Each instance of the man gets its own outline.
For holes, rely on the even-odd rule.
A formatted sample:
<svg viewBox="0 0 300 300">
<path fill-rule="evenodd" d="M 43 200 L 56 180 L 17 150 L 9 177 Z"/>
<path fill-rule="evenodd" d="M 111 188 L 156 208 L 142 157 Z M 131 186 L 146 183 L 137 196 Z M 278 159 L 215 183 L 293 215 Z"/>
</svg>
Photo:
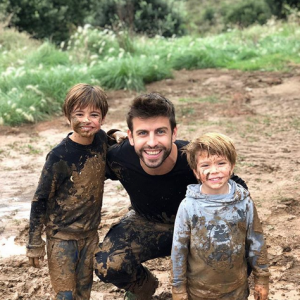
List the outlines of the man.
<svg viewBox="0 0 300 300">
<path fill-rule="evenodd" d="M 174 106 L 169 100 L 157 93 L 151 93 L 138 96 L 134 99 L 127 115 L 128 133 L 128 140 L 110 149 L 107 155 L 107 177 L 113 180 L 119 180 L 129 195 L 132 208 L 122 219 L 119 223 L 113 226 L 107 234 L 96 255 L 96 274 L 102 281 L 113 284 L 122 289 L 126 289 L 125 299 L 149 300 L 154 293 L 158 285 L 157 278 L 141 264 L 148 260 L 160 257 L 169 256 L 171 251 L 175 216 L 180 203 L 185 196 L 187 184 L 197 183 L 197 179 L 188 165 L 186 157 L 180 150 L 189 142 L 176 139 L 177 131 Z M 240 178 L 233 175 L 232 179 L 246 186 Z"/>
</svg>

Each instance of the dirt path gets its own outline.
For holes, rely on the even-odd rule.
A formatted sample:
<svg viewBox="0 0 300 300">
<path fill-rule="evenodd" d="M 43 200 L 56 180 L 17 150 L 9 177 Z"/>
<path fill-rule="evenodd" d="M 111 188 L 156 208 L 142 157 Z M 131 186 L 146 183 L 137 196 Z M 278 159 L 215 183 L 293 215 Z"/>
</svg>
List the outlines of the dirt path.
<svg viewBox="0 0 300 300">
<path fill-rule="evenodd" d="M 299 93 L 300 71 L 294 70 L 293 74 L 207 70 L 175 72 L 175 79 L 170 79 L 148 85 L 146 90 L 161 92 L 176 104 L 177 121 L 179 125 L 179 139 L 190 139 L 205 132 L 219 131 L 232 137 L 236 144 L 239 156 L 239 162 L 235 172 L 247 182 L 263 223 L 269 252 L 271 275 L 272 273 L 270 299 L 279 300 L 283 299 L 300 300 L 300 218 L 300 194 L 299 190 L 300 170 L 300 98 Z M 51 299 L 51 289 L 45 260 L 41 269 L 29 268 L 24 254 L 30 203 L 47 152 L 69 132 L 69 127 L 62 116 L 52 120 L 34 125 L 18 127 L 0 127 L 0 300 L 16 299 L 44 300 Z M 101 238 L 113 222 L 125 213 L 129 204 L 127 194 L 118 182 L 106 181 L 102 221 L 99 232 Z M 104 129 L 117 128 L 126 130 L 125 116 L 129 103 L 136 93 L 125 91 L 109 92 L 110 110 Z M 170 259 L 166 258 L 147 262 L 147 266 L 160 278 L 160 285 L 153 299 L 170 299 Z M 92 299 L 123 299 L 123 292 L 110 285 L 104 284 L 95 278 L 92 295 Z M 188 102 L 182 99 L 194 100 Z"/>
</svg>

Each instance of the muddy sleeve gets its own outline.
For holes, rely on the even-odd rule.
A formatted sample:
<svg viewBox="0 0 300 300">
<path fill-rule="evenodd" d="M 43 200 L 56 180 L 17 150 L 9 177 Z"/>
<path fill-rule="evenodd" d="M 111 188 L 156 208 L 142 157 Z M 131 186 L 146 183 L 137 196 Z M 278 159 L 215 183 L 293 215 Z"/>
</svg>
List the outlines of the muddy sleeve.
<svg viewBox="0 0 300 300">
<path fill-rule="evenodd" d="M 45 243 L 42 237 L 42 231 L 46 221 L 47 208 L 49 199 L 53 197 L 57 188 L 62 177 L 64 172 L 57 174 L 57 165 L 62 164 L 62 162 L 59 158 L 54 155 L 50 153 L 47 157 L 46 162 L 42 170 L 38 185 L 32 201 L 31 206 L 29 226 L 29 238 L 27 246 L 27 257 L 38 257 L 42 256 L 45 252 Z M 58 169 L 62 170 L 65 168 L 60 168 Z"/>
<path fill-rule="evenodd" d="M 107 133 L 108 145 L 111 146 L 116 144 L 119 143 L 116 139 L 114 134 L 118 132 L 120 134 L 118 135 L 124 137 L 126 136 L 127 138 L 127 133 L 118 129 L 110 129 Z"/>
<path fill-rule="evenodd" d="M 187 210 L 185 206 L 186 201 L 182 201 L 180 205 L 177 213 L 175 222 L 173 239 L 171 259 L 172 259 L 172 289 L 173 299 L 187 299 L 187 291 L 186 287 L 187 281 L 187 262 L 190 240 L 190 228 L 188 214 Z"/>
<path fill-rule="evenodd" d="M 248 187 L 244 180 L 238 176 L 234 174 L 231 176 L 231 179 L 235 181 L 237 183 L 244 187 L 244 188 L 248 190 Z"/>
<path fill-rule="evenodd" d="M 247 218 L 247 237 L 246 246 L 249 252 L 249 256 L 248 258 L 249 262 L 252 267 L 254 276 L 255 284 L 264 285 L 268 285 L 269 279 L 270 274 L 268 268 L 267 249 L 265 240 L 264 239 L 262 226 L 255 206 L 251 199 L 249 206 L 249 212 Z"/>
</svg>

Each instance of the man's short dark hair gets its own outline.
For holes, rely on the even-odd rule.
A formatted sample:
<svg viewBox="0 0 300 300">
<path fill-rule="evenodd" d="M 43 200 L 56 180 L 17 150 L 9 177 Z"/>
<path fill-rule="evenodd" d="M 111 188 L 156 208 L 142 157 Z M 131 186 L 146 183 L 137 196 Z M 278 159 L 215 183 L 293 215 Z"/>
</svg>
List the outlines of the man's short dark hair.
<svg viewBox="0 0 300 300">
<path fill-rule="evenodd" d="M 146 119 L 154 117 L 160 117 L 158 116 L 168 117 L 169 119 L 172 132 L 176 126 L 175 109 L 173 103 L 162 95 L 158 93 L 151 93 L 145 94 L 140 95 L 133 99 L 130 108 L 129 112 L 127 114 L 127 124 L 130 131 L 133 131 L 133 121 L 132 123 L 133 118 L 139 118 Z"/>
</svg>

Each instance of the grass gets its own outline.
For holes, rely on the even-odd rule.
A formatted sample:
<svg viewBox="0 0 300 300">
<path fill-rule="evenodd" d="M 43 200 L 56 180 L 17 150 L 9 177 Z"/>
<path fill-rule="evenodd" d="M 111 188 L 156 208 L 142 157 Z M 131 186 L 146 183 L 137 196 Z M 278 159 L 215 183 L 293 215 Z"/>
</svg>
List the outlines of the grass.
<svg viewBox="0 0 300 300">
<path fill-rule="evenodd" d="M 268 24 L 261 26 L 256 25 L 243 30 L 235 29 L 218 35 L 203 37 L 189 36 L 169 38 L 158 37 L 148 38 L 144 36 L 130 36 L 127 31 L 116 34 L 108 30 L 98 30 L 89 26 L 79 27 L 76 33 L 65 43 L 59 49 L 49 42 L 39 42 L 22 33 L 9 29 L 5 30 L 0 25 L 0 125 L 15 125 L 43 120 L 49 116 L 61 114 L 61 107 L 67 90 L 73 85 L 79 82 L 83 82 L 99 85 L 106 89 L 123 89 L 141 91 L 145 90 L 145 84 L 168 78 L 172 78 L 174 70 L 186 69 L 221 68 L 245 70 L 273 70 L 288 71 L 290 64 L 300 64 L 300 29 L 295 22 L 282 23 L 271 20 Z M 192 101 L 216 103 L 220 100 L 212 96 L 207 98 L 200 98 Z M 297 120 L 292 125 L 298 127 Z M 182 99 L 183 102 L 189 102 L 189 99 Z"/>
<path fill-rule="evenodd" d="M 209 95 L 209 96 L 201 98 L 183 98 L 179 99 L 179 102 L 188 103 L 212 103 L 210 104 L 219 103 L 221 102 L 217 96 L 213 95 Z"/>
</svg>

